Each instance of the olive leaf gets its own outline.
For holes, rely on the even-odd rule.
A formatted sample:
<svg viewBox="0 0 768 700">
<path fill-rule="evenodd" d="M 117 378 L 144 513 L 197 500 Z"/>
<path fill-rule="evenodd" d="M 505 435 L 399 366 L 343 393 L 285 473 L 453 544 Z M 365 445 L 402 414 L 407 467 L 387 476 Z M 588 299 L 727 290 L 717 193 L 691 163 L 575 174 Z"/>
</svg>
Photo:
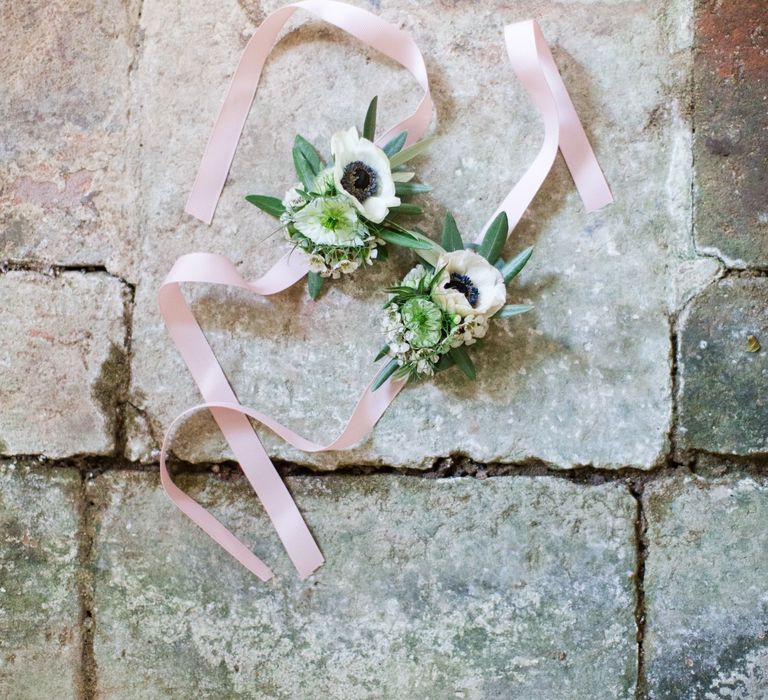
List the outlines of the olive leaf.
<svg viewBox="0 0 768 700">
<path fill-rule="evenodd" d="M 476 370 L 465 345 L 450 349 L 448 354 L 455 362 L 461 371 L 471 380 L 476 380 Z"/>
<path fill-rule="evenodd" d="M 374 141 L 377 113 L 377 105 L 378 97 L 374 96 L 370 103 L 365 116 L 363 131 L 363 138 Z"/>
<path fill-rule="evenodd" d="M 507 318 L 524 313 L 533 309 L 533 305 L 519 304 L 517 305 L 506 305 L 499 310 L 493 317 L 496 318 Z"/>
<path fill-rule="evenodd" d="M 372 385 L 372 391 L 375 391 L 383 385 L 389 377 L 397 371 L 399 366 L 396 359 L 392 359 L 378 374 Z"/>
<path fill-rule="evenodd" d="M 477 251 L 482 256 L 490 263 L 494 264 L 499 257 L 506 241 L 508 232 L 508 221 L 506 212 L 502 211 L 499 215 L 496 216 L 489 226 Z"/>
<path fill-rule="evenodd" d="M 390 159 L 391 167 L 394 167 L 392 163 L 392 157 L 399 153 L 403 147 L 407 138 L 407 132 L 401 132 L 386 144 L 384 145 L 382 150 Z"/>
<path fill-rule="evenodd" d="M 421 215 L 423 212 L 423 208 L 418 205 L 410 203 L 401 203 L 400 205 L 393 207 L 389 210 L 391 214 L 412 215 Z"/>
<path fill-rule="evenodd" d="M 428 185 L 420 183 L 404 182 L 395 182 L 395 194 L 399 197 L 428 192 L 433 189 Z"/>
<path fill-rule="evenodd" d="M 322 276 L 314 272 L 310 271 L 308 274 L 308 291 L 309 295 L 313 300 L 317 300 L 325 280 Z"/>
<path fill-rule="evenodd" d="M 435 136 L 429 136 L 400 151 L 393 156 L 390 156 L 390 164 L 392 168 L 399 166 L 426 151 L 435 139 Z"/>
<path fill-rule="evenodd" d="M 450 212 L 446 212 L 443 225 L 441 241 L 442 247 L 448 252 L 463 250 L 464 246 L 457 226 L 454 217 Z"/>
<path fill-rule="evenodd" d="M 268 214 L 279 219 L 281 215 L 285 212 L 285 208 L 280 199 L 271 196 L 263 195 L 249 195 L 244 198 L 249 202 Z"/>
<path fill-rule="evenodd" d="M 323 162 L 317 150 L 305 139 L 301 135 L 296 135 L 292 152 L 293 161 L 297 176 L 307 191 L 311 191 L 313 189 L 316 176 L 323 169 Z"/>
<path fill-rule="evenodd" d="M 529 260 L 534 250 L 533 246 L 530 246 L 517 255 L 517 256 L 505 264 L 500 269 L 501 273 L 504 279 L 505 284 L 510 282 L 525 266 Z"/>
<path fill-rule="evenodd" d="M 376 232 L 378 237 L 392 244 L 417 250 L 428 250 L 433 247 L 432 243 L 405 232 L 395 231 L 387 229 L 380 229 Z"/>
</svg>

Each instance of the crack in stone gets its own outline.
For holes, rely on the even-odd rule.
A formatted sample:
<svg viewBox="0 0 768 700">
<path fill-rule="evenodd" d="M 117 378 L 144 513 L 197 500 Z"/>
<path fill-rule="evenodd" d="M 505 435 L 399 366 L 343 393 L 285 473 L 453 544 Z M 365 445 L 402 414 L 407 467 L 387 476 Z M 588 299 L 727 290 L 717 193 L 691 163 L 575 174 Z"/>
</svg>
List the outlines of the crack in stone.
<svg viewBox="0 0 768 700">
<path fill-rule="evenodd" d="M 637 505 L 635 528 L 636 559 L 634 576 L 635 590 L 635 620 L 637 631 L 637 662 L 635 700 L 647 700 L 648 696 L 647 683 L 647 677 L 645 669 L 645 653 L 644 644 L 647 614 L 644 583 L 645 579 L 646 559 L 649 545 L 647 539 L 647 519 L 645 515 L 643 500 L 644 483 L 630 483 L 629 490 Z"/>
<path fill-rule="evenodd" d="M 78 564 L 77 589 L 80 606 L 79 624 L 81 645 L 80 654 L 80 663 L 78 671 L 78 700 L 91 700 L 96 697 L 96 662 L 93 641 L 95 623 L 94 616 L 94 598 L 92 572 L 94 537 L 93 529 L 95 504 L 88 496 L 88 479 L 86 471 L 80 470 L 81 481 L 79 511 L 79 527 L 77 535 L 78 547 Z"/>
</svg>

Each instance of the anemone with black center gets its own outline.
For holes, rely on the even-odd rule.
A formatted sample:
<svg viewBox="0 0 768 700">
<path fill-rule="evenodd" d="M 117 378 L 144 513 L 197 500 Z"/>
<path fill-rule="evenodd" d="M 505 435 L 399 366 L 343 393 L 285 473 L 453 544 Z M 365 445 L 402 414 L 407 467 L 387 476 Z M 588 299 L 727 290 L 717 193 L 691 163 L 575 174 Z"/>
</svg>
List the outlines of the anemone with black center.
<svg viewBox="0 0 768 700">
<path fill-rule="evenodd" d="M 450 281 L 446 284 L 446 288 L 456 290 L 465 296 L 471 307 L 475 308 L 477 304 L 479 296 L 479 290 L 473 283 L 469 276 L 456 273 L 450 273 Z"/>
<path fill-rule="evenodd" d="M 361 203 L 370 197 L 376 194 L 378 183 L 378 174 L 369 166 L 361 161 L 353 161 L 345 166 L 341 180 L 341 184 L 345 191 L 350 194 Z"/>
</svg>

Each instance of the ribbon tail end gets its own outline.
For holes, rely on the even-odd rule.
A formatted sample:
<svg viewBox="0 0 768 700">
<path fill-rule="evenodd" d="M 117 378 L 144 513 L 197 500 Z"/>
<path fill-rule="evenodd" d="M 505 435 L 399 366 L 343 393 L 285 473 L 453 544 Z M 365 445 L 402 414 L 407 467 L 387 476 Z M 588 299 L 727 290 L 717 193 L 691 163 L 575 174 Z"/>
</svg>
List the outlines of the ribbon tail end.
<svg viewBox="0 0 768 700">
<path fill-rule="evenodd" d="M 320 554 L 318 559 L 313 561 L 304 563 L 302 564 L 301 568 L 297 568 L 299 574 L 299 578 L 303 581 L 307 579 L 325 563 L 325 558 Z"/>
<path fill-rule="evenodd" d="M 210 209 L 200 205 L 190 199 L 185 206 L 185 212 L 195 218 L 208 225 L 212 223 L 215 209 Z"/>
<path fill-rule="evenodd" d="M 593 199 L 586 207 L 586 211 L 590 213 L 594 212 L 614 203 L 614 199 L 610 191 L 606 190 L 605 194 Z"/>
</svg>

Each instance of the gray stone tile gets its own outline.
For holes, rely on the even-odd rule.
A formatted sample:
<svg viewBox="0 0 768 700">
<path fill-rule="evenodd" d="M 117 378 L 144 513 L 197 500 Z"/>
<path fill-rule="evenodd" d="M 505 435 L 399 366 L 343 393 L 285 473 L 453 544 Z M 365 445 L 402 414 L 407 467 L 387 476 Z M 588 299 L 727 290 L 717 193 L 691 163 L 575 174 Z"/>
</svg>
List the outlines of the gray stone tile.
<svg viewBox="0 0 768 700">
<path fill-rule="evenodd" d="M 697 243 L 701 250 L 721 257 L 732 266 L 768 268 L 768 137 L 765 126 L 765 106 L 768 93 L 768 33 L 760 29 L 765 20 L 765 0 L 745 0 L 723 3 L 716 0 L 700 0 L 697 4 L 696 20 L 697 50 L 695 62 L 695 125 L 696 201 L 695 214 Z"/>
<path fill-rule="evenodd" d="M 671 407 L 668 311 L 711 278 L 718 268 L 711 260 L 697 266 L 690 233 L 691 143 L 683 108 L 688 102 L 692 9 L 688 0 L 623 3 L 549 2 L 485 3 L 482 8 L 400 0 L 383 3 L 377 13 L 410 29 L 427 57 L 438 105 L 435 149 L 419 163 L 419 172 L 436 190 L 425 200 L 431 230 L 450 206 L 466 234 L 477 230 L 535 156 L 541 139 L 541 123 L 505 60 L 502 33 L 504 23 L 538 16 L 614 190 L 616 205 L 587 217 L 561 160 L 507 248 L 511 252 L 533 243 L 537 251 L 510 300 L 535 303 L 535 311 L 496 328 L 477 358 L 480 380 L 472 385 L 454 372 L 403 392 L 371 437 L 351 453 L 308 456 L 266 434 L 268 451 L 278 457 L 330 469 L 340 464 L 429 466 L 436 456 L 459 452 L 481 461 L 540 459 L 560 469 L 579 465 L 652 467 L 666 454 Z M 291 182 L 290 142 L 297 131 L 319 144 L 363 110 L 376 91 L 387 123 L 408 112 L 419 93 L 406 73 L 317 22 L 294 29 L 271 56 L 213 227 L 196 224 L 182 214 L 183 204 L 229 74 L 259 12 L 246 13 L 232 1 L 215 7 L 197 0 L 182 10 L 169 3 L 147 2 L 142 17 L 144 47 L 137 74 L 137 94 L 142 95 L 144 272 L 137 294 L 131 400 L 143 413 L 131 428 L 130 457 L 152 460 L 157 438 L 176 414 L 200 399 L 157 316 L 157 287 L 177 255 L 199 249 L 228 254 L 246 275 L 257 276 L 287 248 L 265 217 L 242 201 L 252 191 L 282 193 Z M 321 442 L 337 434 L 374 369 L 371 362 L 381 344 L 378 318 L 383 288 L 408 269 L 411 257 L 399 254 L 376 270 L 332 286 L 316 305 L 299 288 L 266 302 L 207 288 L 193 293 L 197 312 L 241 401 L 258 407 Z M 225 455 L 223 442 L 211 422 L 201 419 L 193 423 L 194 440 L 179 440 L 175 449 L 187 460 L 218 460 Z M 280 3 L 264 3 L 264 13 Z"/>
<path fill-rule="evenodd" d="M 0 696 L 13 700 L 38 700 L 42 698 L 73 699 L 78 697 L 80 652 L 79 605 L 77 589 L 78 545 L 77 541 L 78 519 L 77 501 L 81 480 L 75 470 L 31 468 L 0 461 Z"/>
<path fill-rule="evenodd" d="M 768 278 L 727 278 L 710 287 L 693 301 L 681 317 L 678 357 L 679 385 L 679 446 L 683 449 L 698 449 L 716 453 L 743 455 L 768 453 Z M 760 352 L 749 352 L 748 339 L 752 334 L 762 346 Z"/>
<path fill-rule="evenodd" d="M 95 646 L 99 692 L 114 698 L 406 698 L 634 698 L 636 659 L 634 608 L 634 500 L 621 485 L 583 486 L 552 478 L 424 479 L 395 476 L 291 477 L 288 482 L 328 561 L 310 580 L 300 582 L 252 494 L 242 481 L 200 476 L 183 478 L 183 485 L 275 567 L 276 579 L 265 585 L 233 561 L 168 502 L 153 474 L 111 472 L 97 478 L 90 494 L 100 510 L 95 529 Z"/>
<path fill-rule="evenodd" d="M 101 265 L 124 277 L 132 276 L 140 247 L 134 216 L 137 192 L 131 153 L 139 154 L 130 132 L 130 68 L 133 61 L 138 4 L 133 0 L 87 0 L 75 3 L 58 0 L 28 0 L 23 3 L 4 3 L 0 12 L 2 36 L 0 43 L 0 259 L 32 261 L 48 264 Z"/>
<path fill-rule="evenodd" d="M 768 490 L 764 483 L 748 478 L 729 478 L 707 482 L 697 477 L 669 481 L 651 488 L 646 497 L 648 520 L 648 555 L 645 572 L 645 594 L 647 621 L 644 647 L 650 699 L 713 700 L 721 698 L 757 699 L 768 696 L 768 607 L 765 582 L 768 575 Z"/>
<path fill-rule="evenodd" d="M 55 458 L 78 454 L 106 454 L 114 448 L 114 425 L 116 406 L 120 392 L 124 394 L 128 367 L 125 357 L 124 288 L 118 280 L 105 274 L 70 272 L 52 276 L 28 272 L 10 272 L 0 275 L 0 341 L 0 455 L 39 454 Z"/>
</svg>

